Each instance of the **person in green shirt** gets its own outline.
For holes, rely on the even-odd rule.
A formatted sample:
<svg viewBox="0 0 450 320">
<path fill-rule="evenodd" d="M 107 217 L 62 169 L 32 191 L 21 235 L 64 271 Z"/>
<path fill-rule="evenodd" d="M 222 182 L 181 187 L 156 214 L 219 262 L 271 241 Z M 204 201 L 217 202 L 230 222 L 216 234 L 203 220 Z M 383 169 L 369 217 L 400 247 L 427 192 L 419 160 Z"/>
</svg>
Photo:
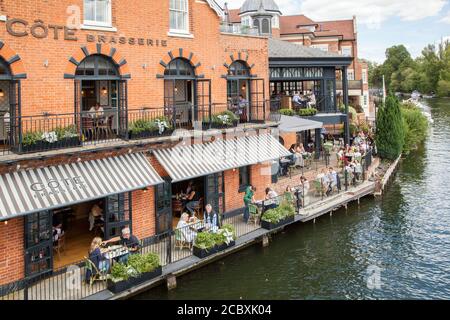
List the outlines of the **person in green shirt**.
<svg viewBox="0 0 450 320">
<path fill-rule="evenodd" d="M 255 202 L 254 195 L 256 189 L 254 186 L 250 185 L 246 188 L 245 194 L 243 199 L 245 207 L 244 212 L 244 220 L 247 224 L 249 217 L 249 204 Z"/>
</svg>

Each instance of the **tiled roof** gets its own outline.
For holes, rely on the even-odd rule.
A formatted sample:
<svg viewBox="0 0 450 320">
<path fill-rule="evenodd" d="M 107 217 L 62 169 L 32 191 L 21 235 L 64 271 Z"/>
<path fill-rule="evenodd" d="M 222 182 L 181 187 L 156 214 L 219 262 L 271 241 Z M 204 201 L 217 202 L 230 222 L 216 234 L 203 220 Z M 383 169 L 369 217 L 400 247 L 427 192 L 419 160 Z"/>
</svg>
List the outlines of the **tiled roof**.
<svg viewBox="0 0 450 320">
<path fill-rule="evenodd" d="M 330 52 L 326 52 L 315 48 L 307 47 L 297 44 L 281 40 L 273 39 L 269 39 L 269 58 L 329 58 L 344 57 L 337 53 Z"/>
<path fill-rule="evenodd" d="M 239 15 L 239 9 L 230 9 L 228 10 L 229 14 L 229 22 L 232 23 L 240 23 L 241 21 L 241 19 Z"/>
</svg>

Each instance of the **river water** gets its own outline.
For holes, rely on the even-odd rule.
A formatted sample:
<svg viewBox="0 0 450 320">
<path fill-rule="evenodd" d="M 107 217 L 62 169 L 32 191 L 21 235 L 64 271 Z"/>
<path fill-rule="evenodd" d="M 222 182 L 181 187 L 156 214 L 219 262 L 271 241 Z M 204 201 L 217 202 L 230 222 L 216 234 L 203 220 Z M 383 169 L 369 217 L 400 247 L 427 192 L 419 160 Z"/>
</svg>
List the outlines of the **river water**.
<svg viewBox="0 0 450 320">
<path fill-rule="evenodd" d="M 136 299 L 410 299 L 450 299 L 450 172 L 450 99 L 434 99 L 426 102 L 430 107 L 434 121 L 427 141 L 424 146 L 403 160 L 396 177 L 381 200 L 369 198 L 362 200 L 360 206 L 353 204 L 347 212 L 343 210 L 324 216 L 313 223 L 291 226 L 282 233 L 275 235 L 268 248 L 255 245 L 177 279 L 178 288 L 169 292 L 162 286 L 140 295 Z"/>
</svg>

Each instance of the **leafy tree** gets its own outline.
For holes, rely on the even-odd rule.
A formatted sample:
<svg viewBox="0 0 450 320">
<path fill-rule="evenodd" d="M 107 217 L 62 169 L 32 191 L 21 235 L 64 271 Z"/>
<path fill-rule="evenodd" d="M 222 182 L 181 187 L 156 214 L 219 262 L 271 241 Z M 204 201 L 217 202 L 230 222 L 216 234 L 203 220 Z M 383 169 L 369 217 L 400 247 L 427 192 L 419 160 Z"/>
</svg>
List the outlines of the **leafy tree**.
<svg viewBox="0 0 450 320">
<path fill-rule="evenodd" d="M 376 135 L 376 143 L 378 152 L 381 157 L 392 160 L 396 159 L 402 151 L 404 145 L 405 133 L 405 129 L 399 102 L 394 96 L 391 95 L 387 97 L 385 105 L 381 106 L 378 112 L 376 126 L 377 130 Z"/>
<path fill-rule="evenodd" d="M 404 123 L 405 131 L 405 141 L 403 150 L 405 153 L 409 153 L 412 150 L 417 148 L 425 139 L 427 135 L 428 129 L 428 120 L 416 106 L 410 104 L 402 105 L 401 111 Z"/>
</svg>

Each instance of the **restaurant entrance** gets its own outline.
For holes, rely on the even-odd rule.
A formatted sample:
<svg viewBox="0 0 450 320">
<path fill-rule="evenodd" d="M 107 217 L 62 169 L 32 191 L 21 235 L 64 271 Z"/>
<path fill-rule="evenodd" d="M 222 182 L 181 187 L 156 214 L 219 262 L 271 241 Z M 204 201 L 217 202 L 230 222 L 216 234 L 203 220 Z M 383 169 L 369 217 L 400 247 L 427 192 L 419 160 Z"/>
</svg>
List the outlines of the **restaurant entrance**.
<svg viewBox="0 0 450 320">
<path fill-rule="evenodd" d="M 100 55 L 92 55 L 85 58 L 79 65 L 76 70 L 75 81 L 75 116 L 81 120 L 81 130 L 85 141 L 112 139 L 117 136 L 124 136 L 127 132 L 127 82 L 121 79 L 119 73 L 118 68 L 110 58 Z"/>
<path fill-rule="evenodd" d="M 65 266 L 78 263 L 88 255 L 90 245 L 95 236 L 106 240 L 120 235 L 123 228 L 127 227 L 131 228 L 131 202 L 129 193 L 122 193 L 95 200 L 56 209 L 43 211 L 27 215 L 25 219 L 25 270 L 28 277 L 40 276 L 51 272 Z"/>
</svg>

